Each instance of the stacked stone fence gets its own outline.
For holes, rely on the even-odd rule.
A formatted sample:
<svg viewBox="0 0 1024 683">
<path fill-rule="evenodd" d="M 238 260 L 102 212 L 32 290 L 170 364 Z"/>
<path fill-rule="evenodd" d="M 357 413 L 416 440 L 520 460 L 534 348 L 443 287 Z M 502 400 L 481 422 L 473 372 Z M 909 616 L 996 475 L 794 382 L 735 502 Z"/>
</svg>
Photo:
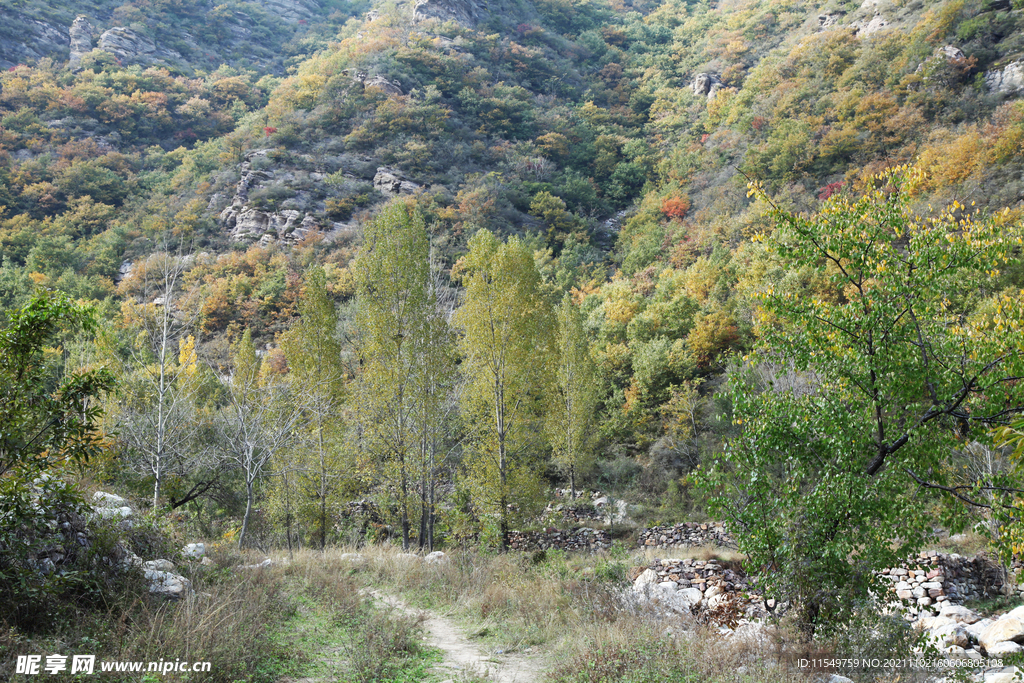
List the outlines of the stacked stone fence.
<svg viewBox="0 0 1024 683">
<path fill-rule="evenodd" d="M 661 526 L 648 528 L 641 531 L 638 538 L 638 542 L 641 547 L 664 549 L 706 546 L 714 546 L 735 549 L 736 544 L 733 538 L 727 533 L 723 524 L 712 522 L 707 523 L 685 522 L 671 526 Z"/>
<path fill-rule="evenodd" d="M 549 549 L 560 549 L 570 551 L 594 551 L 611 547 L 611 537 L 607 531 L 585 527 L 579 527 L 568 530 L 560 530 L 552 528 L 532 532 L 524 531 L 512 531 L 509 535 L 509 544 L 513 550 L 527 551 Z"/>
<path fill-rule="evenodd" d="M 899 567 L 884 570 L 880 573 L 888 580 L 895 595 L 909 610 L 916 610 L 921 616 L 939 610 L 943 601 L 962 605 L 965 601 L 982 599 L 1002 594 L 1006 588 L 1002 569 L 999 564 L 982 556 L 966 557 L 954 553 L 948 554 L 935 551 L 924 551 L 916 559 L 905 563 Z"/>
<path fill-rule="evenodd" d="M 933 550 L 924 552 L 897 567 L 883 570 L 881 574 L 887 581 L 893 594 L 904 604 L 908 611 L 921 616 L 929 616 L 940 609 L 943 603 L 960 604 L 1005 593 L 1010 589 L 999 564 L 983 556 L 966 557 L 953 553 L 943 553 Z M 695 599 L 694 605 L 709 606 L 709 597 L 721 594 L 734 594 L 741 604 L 768 606 L 754 589 L 756 581 L 736 565 L 726 570 L 717 560 L 659 559 L 644 567 L 633 568 L 630 578 L 635 581 L 647 569 L 657 575 L 646 574 L 646 583 L 653 582 L 670 591 L 697 588 L 704 597 Z M 721 523 L 688 523 L 649 528 L 640 532 L 638 542 L 641 547 L 663 549 L 709 546 L 736 549 L 736 543 Z M 1024 588 L 1013 586 L 1012 590 L 1024 596 Z"/>
</svg>

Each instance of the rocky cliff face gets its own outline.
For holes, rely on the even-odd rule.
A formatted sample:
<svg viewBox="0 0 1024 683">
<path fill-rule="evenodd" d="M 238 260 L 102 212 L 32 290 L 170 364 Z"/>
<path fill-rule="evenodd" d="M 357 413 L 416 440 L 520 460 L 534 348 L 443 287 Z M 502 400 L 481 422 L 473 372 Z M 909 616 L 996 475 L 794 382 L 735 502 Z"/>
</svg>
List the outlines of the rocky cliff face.
<svg viewBox="0 0 1024 683">
<path fill-rule="evenodd" d="M 100 36 L 99 48 L 112 54 L 124 64 L 137 63 L 151 63 L 171 59 L 180 59 L 181 55 L 176 51 L 158 47 L 154 42 L 130 29 L 122 27 L 115 27 L 106 31 Z"/>
<path fill-rule="evenodd" d="M 1004 95 L 1016 95 L 1024 92 L 1024 61 L 1017 60 L 1000 69 L 991 70 L 985 73 L 985 81 L 989 90 Z"/>
<path fill-rule="evenodd" d="M 92 50 L 92 37 L 95 30 L 87 17 L 83 15 L 79 15 L 74 21 L 69 31 L 70 41 L 70 50 L 69 67 L 77 70 L 80 66 L 82 56 Z"/>
<path fill-rule="evenodd" d="M 22 63 L 31 62 L 47 56 L 60 60 L 66 59 L 68 54 L 69 35 L 66 27 L 22 16 L 17 10 L 10 8 L 0 8 L 0 68 L 7 69 Z"/>
<path fill-rule="evenodd" d="M 475 0 L 417 0 L 414 15 L 416 21 L 423 21 L 433 19 L 443 21 L 452 20 L 471 27 L 475 26 L 486 17 L 486 10 L 484 4 Z"/>
</svg>

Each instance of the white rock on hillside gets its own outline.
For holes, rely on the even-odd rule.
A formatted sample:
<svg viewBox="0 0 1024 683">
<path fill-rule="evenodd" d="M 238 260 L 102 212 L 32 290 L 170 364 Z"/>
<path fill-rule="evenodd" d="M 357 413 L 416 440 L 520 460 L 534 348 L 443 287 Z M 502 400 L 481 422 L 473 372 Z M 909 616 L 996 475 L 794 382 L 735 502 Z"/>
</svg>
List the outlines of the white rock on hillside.
<svg viewBox="0 0 1024 683">
<path fill-rule="evenodd" d="M 149 591 L 152 594 L 172 599 L 179 599 L 189 593 L 192 589 L 190 581 L 182 576 L 166 571 L 161 571 L 153 569 L 145 570 L 145 578 L 150 581 Z"/>
<path fill-rule="evenodd" d="M 974 624 L 980 620 L 981 616 L 966 607 L 949 602 L 945 602 L 940 609 L 939 616 L 948 617 L 960 623 L 969 624 Z"/>
<path fill-rule="evenodd" d="M 990 647 L 1006 641 L 1024 642 L 1024 625 L 1016 618 L 1007 615 L 1000 618 L 983 632 L 979 638 L 980 645 L 988 652 Z"/>
<path fill-rule="evenodd" d="M 147 561 L 142 564 L 143 570 L 153 570 L 163 572 L 173 572 L 176 567 L 171 561 L 164 559 L 159 559 L 155 560 Z"/>
<path fill-rule="evenodd" d="M 204 557 L 206 553 L 205 544 L 203 543 L 192 543 L 184 546 L 181 553 L 186 557 L 194 559 L 198 559 Z"/>
<path fill-rule="evenodd" d="M 119 508 L 128 506 L 128 501 L 120 496 L 104 492 L 98 491 L 92 495 L 94 507 L 113 508 Z"/>
<path fill-rule="evenodd" d="M 428 564 L 438 564 L 438 565 L 447 563 L 449 560 L 445 553 L 441 551 L 434 551 L 425 556 L 424 561 Z"/>
</svg>

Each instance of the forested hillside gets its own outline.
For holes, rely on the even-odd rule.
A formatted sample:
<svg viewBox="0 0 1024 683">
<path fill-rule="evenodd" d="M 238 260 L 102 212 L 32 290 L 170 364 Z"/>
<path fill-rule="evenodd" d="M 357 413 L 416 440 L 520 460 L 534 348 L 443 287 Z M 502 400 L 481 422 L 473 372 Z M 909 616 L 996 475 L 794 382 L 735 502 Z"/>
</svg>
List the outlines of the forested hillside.
<svg viewBox="0 0 1024 683">
<path fill-rule="evenodd" d="M 796 600 L 824 581 L 866 590 L 868 578 L 846 559 L 859 554 L 875 569 L 918 547 L 931 523 L 962 527 L 983 520 L 1007 559 L 1022 548 L 1016 504 L 1021 411 L 1024 179 L 1024 12 L 1016 0 L 823 0 L 500 0 L 206 2 L 202 0 L 50 3 L 22 0 L 0 9 L 0 216 L 0 308 L 16 319 L 45 300 L 92 303 L 96 322 L 40 352 L 56 376 L 103 370 L 113 382 L 88 394 L 104 415 L 102 433 L 78 475 L 134 495 L 207 535 L 277 547 L 394 537 L 407 547 L 480 542 L 506 548 L 511 528 L 533 524 L 555 489 L 601 489 L 645 505 L 644 520 L 675 522 L 685 515 L 729 517 L 752 561 L 780 572 Z M 39 473 L 0 450 L 0 478 Z M 806 620 L 838 618 L 841 608 L 812 600 Z M 808 547 L 830 549 L 822 564 L 806 565 Z"/>
</svg>

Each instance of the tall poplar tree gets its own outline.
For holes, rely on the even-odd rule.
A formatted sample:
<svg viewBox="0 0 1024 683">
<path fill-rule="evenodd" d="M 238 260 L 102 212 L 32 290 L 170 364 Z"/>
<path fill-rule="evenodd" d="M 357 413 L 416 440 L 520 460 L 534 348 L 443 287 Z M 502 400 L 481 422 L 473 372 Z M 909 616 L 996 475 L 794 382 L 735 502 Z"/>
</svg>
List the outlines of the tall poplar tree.
<svg viewBox="0 0 1024 683">
<path fill-rule="evenodd" d="M 422 216 L 404 202 L 392 202 L 364 229 L 364 243 L 354 265 L 357 290 L 356 320 L 359 331 L 358 351 L 361 368 L 357 403 L 366 449 L 385 466 L 389 481 L 394 483 L 399 501 L 403 546 L 408 550 L 410 543 L 410 494 L 416 472 L 411 461 L 419 445 L 416 415 L 422 396 L 419 386 L 423 375 L 425 329 L 434 312 L 429 293 L 429 244 Z"/>
<path fill-rule="evenodd" d="M 549 307 L 541 295 L 541 279 L 530 248 L 516 237 L 503 244 L 491 233 L 482 229 L 469 242 L 470 252 L 457 265 L 466 289 L 464 302 L 454 317 L 462 334 L 459 342 L 466 384 L 462 396 L 462 416 L 470 433 L 466 461 L 468 477 L 478 506 L 498 517 L 503 549 L 508 547 L 510 512 L 526 510 L 539 494 L 535 441 L 540 410 L 548 377 L 546 358 L 551 351 L 552 322 Z"/>
<path fill-rule="evenodd" d="M 593 442 L 595 417 L 599 396 L 599 381 L 596 365 L 590 354 L 590 346 L 579 310 L 566 294 L 557 310 L 556 369 L 551 403 L 547 415 L 547 431 L 553 451 L 553 459 L 556 465 L 569 476 L 571 495 L 575 500 L 576 488 L 576 474 L 594 462 Z"/>
<path fill-rule="evenodd" d="M 276 470 L 280 478 L 276 490 L 284 515 L 288 544 L 291 549 L 292 523 L 295 515 L 315 519 L 320 549 L 325 548 L 330 510 L 339 503 L 340 496 L 351 489 L 357 473 L 348 460 L 342 411 L 345 391 L 345 377 L 340 344 L 336 332 L 338 317 L 326 286 L 326 275 L 321 267 L 313 267 L 307 274 L 300 305 L 300 320 L 282 337 L 281 344 L 289 364 L 292 393 L 301 404 L 305 418 L 289 453 L 292 457 Z M 295 493 L 301 498 L 296 502 Z"/>
</svg>

